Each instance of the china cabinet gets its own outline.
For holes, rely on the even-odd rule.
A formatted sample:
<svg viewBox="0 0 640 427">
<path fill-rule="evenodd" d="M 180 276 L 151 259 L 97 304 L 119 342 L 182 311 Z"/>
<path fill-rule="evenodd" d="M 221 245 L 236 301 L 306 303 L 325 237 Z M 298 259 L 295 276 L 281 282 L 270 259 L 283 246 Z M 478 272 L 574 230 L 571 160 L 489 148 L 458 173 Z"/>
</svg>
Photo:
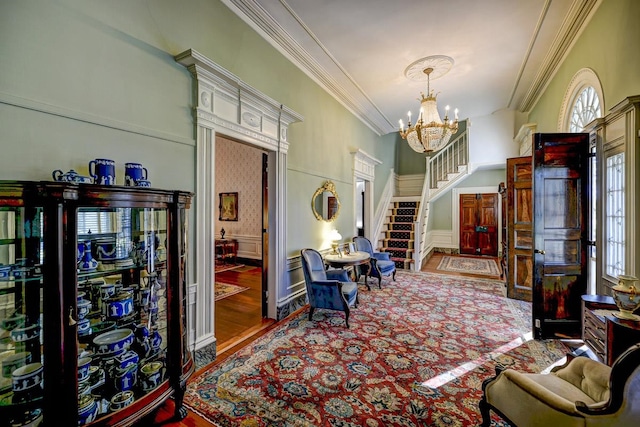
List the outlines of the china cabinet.
<svg viewBox="0 0 640 427">
<path fill-rule="evenodd" d="M 182 401 L 187 380 L 195 368 L 186 333 L 186 211 L 190 206 L 191 193 L 147 188 L 52 182 L 0 181 L 0 359 L 2 370 L 0 381 L 0 425 L 130 425 L 150 414 L 171 395 L 176 403 L 176 416 L 183 419 L 186 414 Z"/>
</svg>

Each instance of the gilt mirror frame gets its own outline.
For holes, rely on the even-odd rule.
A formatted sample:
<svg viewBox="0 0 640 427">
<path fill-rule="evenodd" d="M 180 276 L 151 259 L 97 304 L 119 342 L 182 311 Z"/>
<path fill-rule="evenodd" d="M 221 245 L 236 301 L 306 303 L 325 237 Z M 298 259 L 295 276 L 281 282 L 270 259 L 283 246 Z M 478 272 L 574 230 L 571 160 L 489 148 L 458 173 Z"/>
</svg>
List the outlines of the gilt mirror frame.
<svg viewBox="0 0 640 427">
<path fill-rule="evenodd" d="M 312 198 L 311 203 L 312 212 L 318 221 L 332 222 L 338 217 L 341 205 L 334 183 L 331 181 L 326 181 L 323 185 L 316 190 Z M 324 192 L 328 192 L 332 194 L 329 199 L 328 214 L 328 218 L 323 217 L 322 212 L 318 212 L 316 208 L 316 201 L 318 197 L 322 197 Z"/>
</svg>

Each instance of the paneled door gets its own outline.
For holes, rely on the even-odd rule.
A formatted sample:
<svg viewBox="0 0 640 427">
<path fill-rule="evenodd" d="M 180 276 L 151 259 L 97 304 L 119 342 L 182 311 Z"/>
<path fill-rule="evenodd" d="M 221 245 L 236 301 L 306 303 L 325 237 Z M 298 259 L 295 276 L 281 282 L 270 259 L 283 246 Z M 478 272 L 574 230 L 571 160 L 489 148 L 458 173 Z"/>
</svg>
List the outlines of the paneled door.
<svg viewBox="0 0 640 427">
<path fill-rule="evenodd" d="M 507 296 L 514 299 L 532 301 L 533 271 L 533 230 L 532 157 L 530 156 L 507 159 L 507 182 L 506 186 L 507 198 L 506 214 L 507 218 Z"/>
<path fill-rule="evenodd" d="M 535 134 L 534 141 L 533 181 L 534 219 L 534 248 L 533 309 L 534 337 L 541 339 L 548 338 L 581 337 L 581 296 L 587 292 L 587 249 L 588 245 L 587 224 L 588 213 L 589 157 L 588 134 L 584 133 L 568 134 Z"/>
<path fill-rule="evenodd" d="M 498 194 L 494 193 L 489 193 L 485 194 L 460 194 L 460 254 L 466 254 L 496 256 L 498 255 Z"/>
</svg>

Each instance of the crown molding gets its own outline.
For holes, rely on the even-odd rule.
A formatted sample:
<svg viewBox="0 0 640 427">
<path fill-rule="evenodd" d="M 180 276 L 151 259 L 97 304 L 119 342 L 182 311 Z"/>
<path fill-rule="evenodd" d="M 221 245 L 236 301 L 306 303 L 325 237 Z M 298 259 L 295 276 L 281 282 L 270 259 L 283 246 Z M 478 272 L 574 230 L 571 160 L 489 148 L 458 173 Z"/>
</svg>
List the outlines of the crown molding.
<svg viewBox="0 0 640 427">
<path fill-rule="evenodd" d="M 283 10 L 294 19 L 300 33 L 307 34 L 310 40 L 317 46 L 322 54 L 315 58 L 297 41 L 261 6 L 254 0 L 221 0 L 227 7 L 264 38 L 268 42 L 308 76 L 322 87 L 335 99 L 378 135 L 384 135 L 397 130 L 352 78 L 339 64 L 311 32 L 284 2 L 279 3 Z"/>
<path fill-rule="evenodd" d="M 534 108 L 544 91 L 555 75 L 578 38 L 602 2 L 602 0 L 574 0 L 568 13 L 556 37 L 535 77 L 534 81 L 518 106 L 518 110 L 524 112 L 529 112 Z"/>
</svg>

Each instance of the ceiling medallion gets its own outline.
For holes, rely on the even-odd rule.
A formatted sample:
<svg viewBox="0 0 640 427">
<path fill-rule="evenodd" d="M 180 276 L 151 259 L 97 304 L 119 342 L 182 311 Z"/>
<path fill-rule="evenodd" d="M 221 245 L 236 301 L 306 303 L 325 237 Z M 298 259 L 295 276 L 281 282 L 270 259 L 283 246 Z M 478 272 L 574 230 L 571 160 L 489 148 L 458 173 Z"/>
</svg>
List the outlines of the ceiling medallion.
<svg viewBox="0 0 640 427">
<path fill-rule="evenodd" d="M 409 79 L 415 81 L 427 81 L 427 96 L 421 91 L 421 108 L 416 123 L 412 127 L 411 114 L 409 110 L 407 128 L 405 129 L 402 120 L 399 121 L 401 137 L 407 140 L 410 147 L 416 152 L 432 154 L 446 146 L 450 140 L 451 136 L 456 133 L 458 126 L 458 109 L 454 111 L 455 116 L 453 120 L 448 118 L 449 106 L 445 106 L 445 115 L 444 122 L 440 117 L 437 108 L 436 96 L 430 88 L 430 80 L 440 78 L 449 72 L 454 62 L 452 58 L 442 55 L 435 55 L 416 60 L 405 69 L 405 76 Z"/>
</svg>

